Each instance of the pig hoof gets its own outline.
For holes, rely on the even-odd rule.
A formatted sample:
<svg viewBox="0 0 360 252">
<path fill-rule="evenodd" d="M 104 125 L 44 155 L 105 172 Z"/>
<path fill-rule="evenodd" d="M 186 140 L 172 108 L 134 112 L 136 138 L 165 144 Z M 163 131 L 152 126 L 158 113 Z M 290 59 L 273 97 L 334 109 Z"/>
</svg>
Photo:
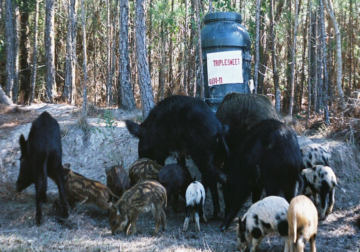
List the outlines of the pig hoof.
<svg viewBox="0 0 360 252">
<path fill-rule="evenodd" d="M 223 224 L 220 228 L 220 232 L 226 232 L 227 230 L 226 226 L 224 225 Z"/>
</svg>

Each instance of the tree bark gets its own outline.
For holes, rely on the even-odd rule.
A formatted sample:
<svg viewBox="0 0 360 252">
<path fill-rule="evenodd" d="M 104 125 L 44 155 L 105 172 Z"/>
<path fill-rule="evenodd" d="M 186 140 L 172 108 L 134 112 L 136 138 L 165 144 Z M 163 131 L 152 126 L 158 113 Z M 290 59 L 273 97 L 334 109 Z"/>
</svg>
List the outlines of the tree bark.
<svg viewBox="0 0 360 252">
<path fill-rule="evenodd" d="M 20 91 L 23 96 L 23 100 L 24 104 L 29 104 L 30 95 L 31 91 L 30 83 L 31 79 L 31 71 L 29 62 L 30 62 L 29 52 L 30 44 L 28 35 L 29 31 L 29 8 L 27 0 L 23 0 L 22 6 L 23 5 L 20 17 L 21 22 L 20 23 L 20 64 L 21 74 L 20 81 L 21 79 L 20 86 Z"/>
<path fill-rule="evenodd" d="M 340 98 L 340 106 L 343 110 L 345 102 L 344 99 L 344 94 L 341 86 L 342 72 L 342 65 L 341 44 L 341 36 L 340 31 L 338 27 L 337 21 L 336 21 L 333 9 L 332 2 L 328 0 L 324 0 L 324 4 L 332 22 L 335 31 L 336 43 L 336 54 L 337 68 L 336 85 L 338 94 Z"/>
<path fill-rule="evenodd" d="M 270 24 L 271 44 L 272 60 L 273 70 L 273 74 L 275 90 L 275 107 L 278 112 L 280 112 L 281 98 L 281 92 L 279 84 L 279 78 L 277 70 L 276 58 L 275 47 L 275 43 L 274 24 L 274 0 L 270 0 Z"/>
<path fill-rule="evenodd" d="M 297 37 L 298 19 L 298 2 L 299 1 L 295 0 L 295 20 L 294 29 L 293 42 L 292 55 L 291 74 L 291 86 L 290 97 L 289 112 L 289 116 L 292 116 L 293 111 L 294 95 L 295 77 L 295 65 L 296 47 Z"/>
<path fill-rule="evenodd" d="M 75 94 L 76 88 L 75 84 L 76 72 L 76 33 L 77 11 L 77 0 L 68 0 L 68 9 L 67 32 L 67 39 L 65 67 L 65 83 L 63 95 L 64 100 L 71 103 L 71 104 L 75 104 Z"/>
<path fill-rule="evenodd" d="M 110 104 L 111 85 L 110 77 L 111 65 L 111 54 L 110 56 L 111 50 L 111 34 L 110 15 L 110 0 L 108 0 L 106 1 L 107 13 L 107 61 L 106 72 L 107 76 L 106 85 L 106 103 L 108 107 Z"/>
<path fill-rule="evenodd" d="M 166 54 L 166 41 L 165 37 L 164 20 L 161 20 L 160 29 L 160 39 L 161 43 L 160 54 L 160 62 L 159 73 L 159 77 L 158 81 L 159 81 L 157 96 L 157 102 L 158 102 L 164 99 L 165 79 L 165 74 Z M 170 91 L 171 86 L 169 86 L 168 95 L 172 94 L 171 93 L 171 89 Z"/>
<path fill-rule="evenodd" d="M 183 70 L 184 74 L 183 79 L 183 86 L 182 90 L 187 94 L 188 92 L 187 73 L 186 68 L 187 70 L 187 33 L 188 29 L 187 24 L 187 17 L 188 7 L 187 0 L 184 0 L 185 8 L 184 27 L 184 38 L 183 42 L 184 50 L 183 57 L 184 55 L 183 66 Z"/>
<path fill-rule="evenodd" d="M 201 43 L 201 30 L 200 11 L 200 6 L 199 1 L 201 0 L 195 0 L 195 11 L 197 14 L 197 37 L 198 35 L 197 43 L 199 59 L 198 72 L 198 79 L 197 83 L 198 83 L 199 90 L 198 94 L 200 99 L 204 99 L 204 85 L 203 66 L 202 52 Z"/>
<path fill-rule="evenodd" d="M 1 86 L 0 84 L 0 104 L 9 105 L 13 105 L 13 103 L 11 99 L 6 95 Z"/>
<path fill-rule="evenodd" d="M 312 23 L 313 19 L 312 14 L 312 0 L 309 0 L 308 14 L 309 24 L 308 43 L 308 88 L 308 99 L 307 118 L 307 123 L 309 122 L 311 109 L 312 93 L 312 80 L 311 76 L 312 68 Z"/>
<path fill-rule="evenodd" d="M 153 93 L 152 92 L 151 79 L 150 77 L 148 65 L 146 53 L 146 36 L 145 13 L 145 0 L 136 0 L 135 20 L 136 32 L 135 30 L 136 36 L 136 54 L 138 74 L 138 78 L 140 89 L 140 95 L 142 107 L 142 112 L 144 120 L 148 115 L 151 109 L 155 106 Z"/>
<path fill-rule="evenodd" d="M 14 58 L 14 84 L 12 90 L 12 99 L 15 104 L 17 103 L 18 98 L 19 78 L 19 42 L 20 24 L 20 20 L 19 22 L 20 15 L 19 6 L 15 4 L 14 11 L 14 17 L 15 15 L 14 22 Z"/>
<path fill-rule="evenodd" d="M 46 95 L 49 102 L 53 103 L 53 91 L 55 83 L 55 57 L 54 52 L 55 54 L 54 39 L 54 19 L 55 7 L 54 0 L 46 0 L 46 17 L 45 24 L 46 22 L 45 29 L 45 52 L 46 74 Z"/>
<path fill-rule="evenodd" d="M 12 90 L 14 83 L 14 78 L 15 72 L 14 74 L 15 56 L 14 31 L 14 27 L 13 18 L 14 20 L 13 7 L 12 0 L 6 0 L 5 4 L 6 4 L 5 10 L 6 12 L 5 16 L 6 16 L 5 24 L 6 46 L 7 57 L 6 60 L 6 86 L 5 91 L 6 95 L 10 98 L 12 98 Z"/>
<path fill-rule="evenodd" d="M 30 104 L 34 101 L 35 93 L 35 88 L 37 69 L 37 56 L 38 36 L 38 26 L 39 6 L 39 0 L 36 0 L 35 10 L 34 23 L 34 35 L 33 54 L 33 62 L 31 80 L 31 87 Z"/>
<path fill-rule="evenodd" d="M 120 54 L 119 61 L 119 73 L 118 104 L 119 108 L 127 109 L 131 109 L 135 108 L 135 101 L 131 83 L 130 57 L 129 56 L 129 33 L 128 35 L 129 28 L 128 24 L 129 20 L 129 0 L 120 0 L 119 27 L 120 25 L 119 36 L 119 50 Z"/>
<path fill-rule="evenodd" d="M 328 82 L 327 61 L 326 45 L 325 36 L 325 26 L 324 21 L 325 23 L 324 17 L 324 13 L 323 0 L 320 0 L 320 12 L 321 30 L 322 50 L 323 58 L 322 56 L 323 74 L 324 78 L 323 80 L 323 84 L 322 88 L 324 93 L 323 98 L 324 110 L 324 114 L 325 124 L 330 124 L 329 118 L 328 103 L 328 98 L 327 94 L 328 90 Z"/>
<path fill-rule="evenodd" d="M 258 85 L 260 84 L 258 83 L 259 77 L 258 79 L 259 73 L 258 74 L 259 70 L 259 49 L 260 23 L 260 0 L 256 0 L 256 10 L 255 17 L 256 23 L 255 42 L 255 56 L 254 75 L 254 85 L 255 93 L 257 93 Z"/>
<path fill-rule="evenodd" d="M 86 37 L 85 20 L 84 1 L 85 0 L 81 0 L 82 16 L 82 27 L 83 51 L 83 68 L 84 74 L 83 93 L 83 98 L 82 115 L 84 118 L 87 114 L 87 64 L 86 41 Z"/>
</svg>

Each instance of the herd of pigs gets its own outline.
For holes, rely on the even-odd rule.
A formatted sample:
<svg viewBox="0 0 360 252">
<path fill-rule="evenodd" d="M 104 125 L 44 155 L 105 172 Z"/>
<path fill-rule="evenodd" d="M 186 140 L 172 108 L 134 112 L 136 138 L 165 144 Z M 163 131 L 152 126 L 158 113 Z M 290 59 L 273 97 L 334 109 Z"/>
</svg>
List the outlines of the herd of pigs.
<svg viewBox="0 0 360 252">
<path fill-rule="evenodd" d="M 218 182 L 221 186 L 225 204 L 225 218 L 220 227 L 220 231 L 226 231 L 247 199 L 251 194 L 253 204 L 239 221 L 237 233 L 238 247 L 242 252 L 251 244 L 251 251 L 256 251 L 262 239 L 269 233 L 276 233 L 283 237 L 285 242 L 284 251 L 303 251 L 306 243 L 310 241 L 311 251 L 316 251 L 315 241 L 318 223 L 318 219 L 323 220 L 332 211 L 335 201 L 335 187 L 339 187 L 335 174 L 329 166 L 330 153 L 318 145 L 309 145 L 300 149 L 295 132 L 286 124 L 265 95 L 231 93 L 226 95 L 215 115 L 206 103 L 200 99 L 184 96 L 173 96 L 160 101 L 141 124 L 127 120 L 126 125 L 129 132 L 138 139 L 138 160 L 126 170 L 120 165 L 106 169 L 107 185 L 85 177 L 71 170 L 69 164 L 62 164 L 62 147 L 59 123 L 48 113 L 44 111 L 32 124 L 27 140 L 21 134 L 20 141 L 21 152 L 20 163 L 20 171 L 16 185 L 19 192 L 34 183 L 36 191 L 36 223 L 42 224 L 42 203 L 46 201 L 47 176 L 57 184 L 60 200 L 57 204 L 57 213 L 61 220 L 69 217 L 68 205 L 72 208 L 76 206 L 76 202 L 88 202 L 108 211 L 110 228 L 113 233 L 120 230 L 128 234 L 135 234 L 138 216 L 142 213 L 152 211 L 155 221 L 155 229 L 153 235 L 157 235 L 161 225 L 164 232 L 167 224 L 164 208 L 169 199 L 173 198 L 172 208 L 176 213 L 179 195 L 186 200 L 185 220 L 182 229 L 187 230 L 190 219 L 194 217 L 196 230 L 200 232 L 200 221 L 207 221 L 204 210 L 207 189 L 210 190 L 214 209 L 210 219 L 217 219 L 220 210 Z M 201 183 L 192 177 L 186 165 L 186 160 L 190 156 L 201 173 Z M 175 155 L 177 163 L 165 165 L 165 160 L 171 155 Z M 264 190 L 266 197 L 261 199 Z"/>
</svg>

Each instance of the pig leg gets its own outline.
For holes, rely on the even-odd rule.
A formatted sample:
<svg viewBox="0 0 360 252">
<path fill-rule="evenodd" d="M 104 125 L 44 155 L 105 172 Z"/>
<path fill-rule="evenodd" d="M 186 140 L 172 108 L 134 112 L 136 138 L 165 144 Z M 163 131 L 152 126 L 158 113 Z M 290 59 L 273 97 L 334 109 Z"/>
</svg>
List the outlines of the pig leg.
<svg viewBox="0 0 360 252">
<path fill-rule="evenodd" d="M 262 188 L 260 186 L 256 185 L 254 185 L 252 191 L 252 202 L 253 204 L 260 200 L 261 198 Z"/>
<path fill-rule="evenodd" d="M 327 214 L 331 213 L 333 209 L 335 201 L 335 188 L 332 188 L 329 194 L 329 207 L 326 213 Z"/>
<path fill-rule="evenodd" d="M 186 231 L 187 230 L 190 219 L 190 216 L 192 213 L 193 206 L 189 205 L 187 207 L 186 205 L 185 216 L 186 216 L 185 219 L 183 226 L 183 231 Z"/>
<path fill-rule="evenodd" d="M 190 155 L 200 171 L 202 176 L 203 184 L 203 185 L 206 190 L 208 186 L 209 188 L 211 193 L 213 204 L 214 209 L 213 216 L 209 219 L 217 219 L 220 209 L 219 196 L 217 186 L 217 180 L 218 182 L 216 171 L 214 167 L 210 162 L 213 160 L 213 156 L 210 154 L 208 152 L 196 149 L 197 150 L 193 152 L 195 153 L 190 153 Z"/>
<path fill-rule="evenodd" d="M 65 182 L 65 181 L 63 173 L 63 168 L 61 163 L 59 159 L 55 157 L 50 157 L 48 165 L 52 168 L 47 170 L 49 170 L 49 176 L 56 184 L 57 185 L 60 199 L 60 203 L 62 207 L 61 212 L 61 217 L 64 218 L 68 218 L 68 209 L 65 190 L 64 186 Z M 73 202 L 73 207 L 75 206 L 75 202 Z M 55 168 L 52 167 L 57 167 Z"/>
<path fill-rule="evenodd" d="M 166 229 L 167 224 L 166 217 L 165 213 L 163 209 L 161 209 L 161 219 L 163 230 L 164 232 Z"/>
<path fill-rule="evenodd" d="M 227 200 L 230 204 L 229 205 L 228 211 L 225 217 L 225 219 L 220 228 L 220 232 L 226 231 L 230 224 L 236 216 L 240 209 L 243 204 L 250 194 L 251 193 L 251 189 L 249 183 L 249 182 L 245 177 L 244 179 L 235 177 L 230 175 L 229 175 L 227 179 L 227 193 L 226 191 L 227 197 L 226 195 Z"/>
<path fill-rule="evenodd" d="M 326 212 L 328 205 L 328 199 L 327 197 L 329 193 L 330 189 L 329 185 L 324 181 L 323 180 L 320 190 L 320 199 L 321 205 L 320 210 L 321 208 L 320 215 L 320 219 L 323 220 L 326 218 Z"/>
<path fill-rule="evenodd" d="M 311 252 L 316 252 L 316 234 L 315 234 L 310 238 L 310 242 Z"/>
<path fill-rule="evenodd" d="M 42 175 L 38 177 L 38 178 L 35 185 L 36 193 L 36 222 L 39 226 L 41 224 L 42 214 L 42 205 L 43 201 L 46 197 L 47 183 L 46 177 L 43 175 Z"/>
<path fill-rule="evenodd" d="M 155 229 L 153 233 L 153 236 L 156 236 L 159 232 L 159 230 L 162 218 L 162 213 L 161 213 L 162 211 L 161 206 L 156 206 L 154 210 L 153 209 L 153 214 L 155 221 Z"/>
<path fill-rule="evenodd" d="M 257 251 L 258 248 L 263 238 L 264 237 L 261 237 L 257 239 L 253 238 L 252 241 L 252 245 L 251 252 L 253 252 Z"/>
<path fill-rule="evenodd" d="M 132 227 L 132 233 L 134 236 L 137 232 L 137 221 L 139 213 L 133 213 L 131 217 L 129 219 L 128 223 L 125 228 L 125 232 L 127 236 L 128 235 L 130 234 L 130 227 Z"/>
<path fill-rule="evenodd" d="M 173 193 L 173 200 L 174 198 L 173 205 L 173 210 L 176 214 L 178 212 L 177 210 L 179 195 L 178 191 L 177 193 Z"/>
<path fill-rule="evenodd" d="M 199 223 L 200 220 L 198 211 L 196 211 L 194 215 L 195 217 L 194 216 L 195 220 L 195 226 L 197 231 L 200 232 L 200 221 Z"/>
<path fill-rule="evenodd" d="M 296 244 L 296 251 L 299 252 L 304 252 L 305 245 L 304 241 L 304 237 L 301 235 L 302 236 L 298 237 Z"/>
</svg>

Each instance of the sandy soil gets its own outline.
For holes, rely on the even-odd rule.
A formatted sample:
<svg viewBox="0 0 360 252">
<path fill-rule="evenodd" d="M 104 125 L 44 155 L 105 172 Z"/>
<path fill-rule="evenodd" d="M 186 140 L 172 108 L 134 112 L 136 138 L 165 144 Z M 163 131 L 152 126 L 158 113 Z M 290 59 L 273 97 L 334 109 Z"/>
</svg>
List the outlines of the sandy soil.
<svg viewBox="0 0 360 252">
<path fill-rule="evenodd" d="M 122 159 L 126 169 L 137 159 L 137 140 L 129 135 L 124 124 L 123 119 L 137 119 L 141 117 L 140 111 L 132 111 L 112 110 L 113 121 L 116 125 L 111 129 L 106 126 L 106 122 L 97 118 L 104 118 L 104 110 L 92 109 L 87 125 L 79 121 L 79 111 L 77 107 L 61 105 L 40 104 L 21 110 L 0 110 L 0 251 L 167 251 L 237 251 L 236 237 L 237 219 L 233 222 L 227 233 L 220 233 L 219 229 L 222 219 L 201 224 L 201 232 L 195 232 L 195 224 L 190 222 L 188 232 L 182 232 L 185 202 L 180 199 L 178 213 L 174 213 L 171 207 L 167 207 L 166 212 L 168 223 L 167 230 L 155 237 L 151 236 L 155 224 L 151 214 L 141 215 L 138 222 L 139 234 L 126 236 L 122 233 L 111 235 L 106 212 L 93 205 L 80 204 L 70 211 L 70 217 L 64 223 L 58 223 L 52 203 L 58 198 L 57 187 L 49 180 L 48 193 L 48 202 L 43 205 L 44 223 L 40 226 L 34 225 L 35 207 L 35 191 L 33 185 L 20 193 L 15 192 L 15 183 L 18 175 L 20 151 L 18 140 L 21 133 L 27 137 L 32 122 L 42 111 L 47 110 L 59 121 L 61 127 L 63 150 L 63 163 L 69 163 L 74 170 L 90 178 L 106 183 L 105 168 L 117 163 Z M 300 146 L 312 142 L 320 142 L 333 153 L 332 165 L 340 183 L 348 192 L 337 191 L 334 210 L 325 221 L 319 223 L 317 246 L 318 251 L 360 251 L 360 231 L 355 225 L 355 220 L 360 214 L 360 184 L 359 155 L 356 147 L 330 140 L 325 140 L 320 137 L 299 137 Z M 265 238 L 260 245 L 260 251 L 283 251 L 283 240 L 274 234 Z M 206 199 L 206 216 L 212 216 L 212 199 Z M 191 173 L 200 179 L 201 176 L 190 160 L 189 164 Z M 242 216 L 251 204 L 248 200 L 237 216 Z M 224 216 L 222 203 L 220 217 Z M 305 251 L 309 251 L 308 244 Z"/>
</svg>

